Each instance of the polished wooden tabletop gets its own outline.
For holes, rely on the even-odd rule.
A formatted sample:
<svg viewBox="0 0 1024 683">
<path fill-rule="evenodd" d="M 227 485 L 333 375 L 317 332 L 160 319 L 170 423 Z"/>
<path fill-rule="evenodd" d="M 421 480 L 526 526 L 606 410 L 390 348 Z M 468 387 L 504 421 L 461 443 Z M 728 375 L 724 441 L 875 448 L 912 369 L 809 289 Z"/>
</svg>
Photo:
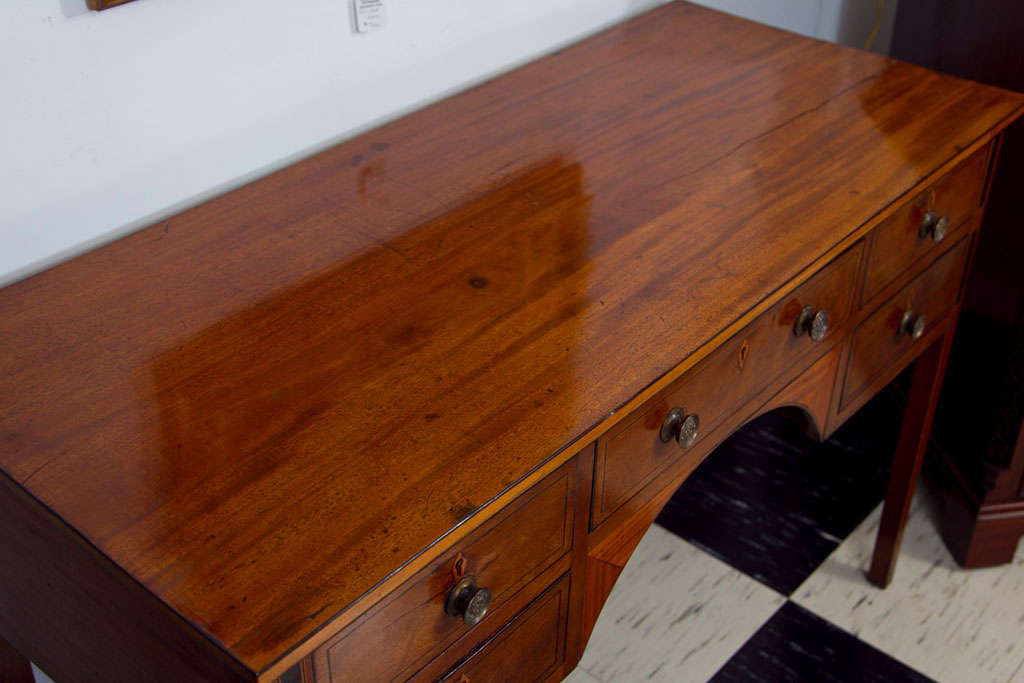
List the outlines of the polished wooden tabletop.
<svg viewBox="0 0 1024 683">
<path fill-rule="evenodd" d="M 683 3 L 673 3 L 0 291 L 0 467 L 146 587 L 254 671 L 265 670 L 339 612 L 532 472 L 579 447 L 615 411 L 686 358 L 697 358 L 713 339 L 838 246 L 892 202 L 1004 122 L 1023 104 L 1019 95 L 943 76 L 878 56 L 782 32 Z"/>
</svg>

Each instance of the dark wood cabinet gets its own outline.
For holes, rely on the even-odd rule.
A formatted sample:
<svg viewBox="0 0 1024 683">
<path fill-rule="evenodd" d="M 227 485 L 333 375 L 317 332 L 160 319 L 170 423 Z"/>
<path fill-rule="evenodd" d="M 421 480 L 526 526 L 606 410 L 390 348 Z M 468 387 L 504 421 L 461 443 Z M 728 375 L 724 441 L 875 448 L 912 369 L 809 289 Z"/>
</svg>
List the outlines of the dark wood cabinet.
<svg viewBox="0 0 1024 683">
<path fill-rule="evenodd" d="M 934 428 L 935 469 L 943 492 L 943 535 L 954 557 L 966 567 L 990 566 L 1011 561 L 1024 530 L 1024 292 L 1024 231 L 1022 227 L 1020 187 L 1024 186 L 1024 125 L 1012 124 L 1003 139 L 999 165 L 995 172 L 972 270 L 965 289 L 963 308 Z M 893 56 L 956 75 L 1014 90 L 1024 90 L 1024 4 L 1017 2 L 974 2 L 970 0 L 917 0 L 899 5 L 892 47 Z"/>
</svg>

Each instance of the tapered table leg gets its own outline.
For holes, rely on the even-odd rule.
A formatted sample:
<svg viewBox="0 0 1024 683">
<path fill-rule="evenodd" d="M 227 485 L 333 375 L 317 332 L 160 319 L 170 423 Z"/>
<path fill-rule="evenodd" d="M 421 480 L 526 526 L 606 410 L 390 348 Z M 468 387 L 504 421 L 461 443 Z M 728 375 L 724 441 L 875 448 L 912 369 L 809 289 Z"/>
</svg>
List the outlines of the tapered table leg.
<svg viewBox="0 0 1024 683">
<path fill-rule="evenodd" d="M 891 582 L 906 522 L 927 446 L 953 336 L 952 327 L 919 357 L 914 366 L 909 396 L 893 461 L 889 484 L 868 577 L 873 584 L 883 588 Z"/>
<path fill-rule="evenodd" d="M 29 661 L 17 650 L 0 636 L 0 681 L 7 683 L 34 683 L 34 677 Z"/>
</svg>

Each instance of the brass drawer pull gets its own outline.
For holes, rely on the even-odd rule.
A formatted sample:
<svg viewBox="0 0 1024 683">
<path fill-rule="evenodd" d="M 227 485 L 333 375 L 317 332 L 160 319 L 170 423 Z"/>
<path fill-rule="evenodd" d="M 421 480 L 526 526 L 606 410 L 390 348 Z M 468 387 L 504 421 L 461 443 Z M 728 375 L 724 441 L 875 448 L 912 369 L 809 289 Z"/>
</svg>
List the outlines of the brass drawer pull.
<svg viewBox="0 0 1024 683">
<path fill-rule="evenodd" d="M 817 342 L 824 338 L 828 331 L 829 319 L 827 311 L 823 310 L 817 310 L 812 306 L 805 306 L 801 311 L 794 325 L 794 335 L 797 336 L 807 333 L 813 341 Z"/>
<path fill-rule="evenodd" d="M 472 626 L 478 623 L 487 613 L 492 597 L 492 592 L 488 588 L 478 587 L 476 578 L 471 575 L 466 575 L 449 590 L 445 604 L 445 612 L 451 616 L 461 616 L 466 626 Z"/>
<path fill-rule="evenodd" d="M 939 216 L 933 211 L 927 211 L 923 218 L 919 230 L 919 237 L 924 238 L 930 236 L 935 243 L 940 242 L 948 232 L 949 220 L 947 216 Z"/>
<path fill-rule="evenodd" d="M 660 432 L 660 438 L 664 442 L 675 440 L 682 449 L 686 449 L 693 445 L 698 435 L 700 421 L 697 413 L 686 415 L 681 408 L 676 407 L 671 410 L 663 421 Z"/>
<path fill-rule="evenodd" d="M 913 311 L 907 310 L 902 317 L 899 328 L 899 335 L 909 335 L 913 341 L 922 337 L 926 328 L 926 316 L 913 313 Z"/>
</svg>

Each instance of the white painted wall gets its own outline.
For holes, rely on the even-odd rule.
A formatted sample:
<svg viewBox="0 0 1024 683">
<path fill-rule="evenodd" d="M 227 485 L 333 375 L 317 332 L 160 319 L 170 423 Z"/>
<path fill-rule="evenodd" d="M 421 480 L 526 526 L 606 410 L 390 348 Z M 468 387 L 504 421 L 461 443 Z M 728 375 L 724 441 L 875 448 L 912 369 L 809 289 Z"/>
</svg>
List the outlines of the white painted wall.
<svg viewBox="0 0 1024 683">
<path fill-rule="evenodd" d="M 389 0 L 389 24 L 381 33 L 353 34 L 350 0 L 141 0 L 100 13 L 87 11 L 84 0 L 2 0 L 0 10 L 0 285 L 203 200 L 320 148 L 656 5 L 662 0 Z M 705 4 L 821 38 L 862 41 L 864 17 L 873 22 L 874 3 L 867 0 L 701 0 Z"/>
<path fill-rule="evenodd" d="M 813 0 L 690 0 L 694 2 L 781 28 L 830 41 L 864 48 L 877 21 L 879 25 L 878 32 L 871 44 L 871 49 L 877 52 L 888 53 L 898 0 Z"/>
</svg>

